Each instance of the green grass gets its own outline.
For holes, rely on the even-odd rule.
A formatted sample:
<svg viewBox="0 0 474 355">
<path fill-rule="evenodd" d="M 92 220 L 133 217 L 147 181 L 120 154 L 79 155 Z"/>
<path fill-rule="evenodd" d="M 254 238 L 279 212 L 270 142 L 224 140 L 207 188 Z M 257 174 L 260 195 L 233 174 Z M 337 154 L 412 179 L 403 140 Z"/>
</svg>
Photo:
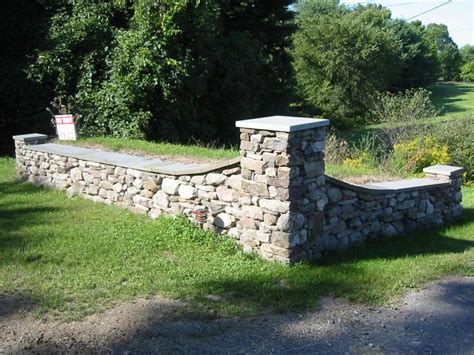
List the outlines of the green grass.
<svg viewBox="0 0 474 355">
<path fill-rule="evenodd" d="M 376 168 L 365 165 L 358 167 L 353 167 L 345 165 L 326 164 L 325 169 L 326 174 L 338 178 L 352 177 L 365 176 L 380 176 L 381 174 L 380 170 Z"/>
<path fill-rule="evenodd" d="M 433 92 L 432 100 L 435 105 L 440 108 L 444 108 L 441 114 L 437 119 L 440 120 L 464 119 L 474 116 L 474 83 L 442 83 L 440 84 L 434 85 L 429 89 Z"/>
<path fill-rule="evenodd" d="M 474 259 L 474 188 L 463 188 L 465 212 L 459 224 L 352 249 L 341 255 L 335 255 L 314 266 L 303 264 L 292 267 L 270 262 L 242 253 L 230 238 L 217 236 L 194 228 L 184 219 L 161 218 L 155 221 L 112 206 L 107 206 L 78 198 L 69 198 L 62 192 L 42 189 L 16 181 L 14 177 L 14 160 L 1 158 L 0 166 L 0 299 L 16 300 L 17 307 L 26 302 L 34 305 L 35 314 L 65 320 L 78 319 L 88 314 L 103 310 L 117 302 L 159 293 L 165 296 L 185 300 L 188 307 L 184 310 L 192 315 L 220 315 L 253 314 L 269 311 L 296 311 L 314 308 L 320 296 L 334 296 L 353 301 L 377 304 L 425 282 L 446 274 L 459 273 L 473 274 L 472 266 Z M 208 295 L 221 296 L 221 301 L 211 301 Z"/>
<path fill-rule="evenodd" d="M 133 151 L 141 153 L 157 155 L 174 156 L 193 158 L 220 159 L 231 159 L 236 157 L 239 155 L 239 151 L 234 149 L 212 148 L 195 145 L 183 145 L 167 143 L 160 143 L 141 140 L 127 140 L 109 137 L 92 137 L 88 138 L 81 138 L 76 141 L 61 141 L 61 144 L 66 144 L 84 146 L 97 145 L 101 146 L 105 149 L 115 151 Z"/>
</svg>

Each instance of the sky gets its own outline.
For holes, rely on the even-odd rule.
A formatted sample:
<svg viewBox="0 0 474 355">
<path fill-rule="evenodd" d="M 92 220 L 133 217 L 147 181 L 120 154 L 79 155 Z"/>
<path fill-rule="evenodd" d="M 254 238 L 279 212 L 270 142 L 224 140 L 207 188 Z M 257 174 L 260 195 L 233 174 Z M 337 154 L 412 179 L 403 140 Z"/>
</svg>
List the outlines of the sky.
<svg viewBox="0 0 474 355">
<path fill-rule="evenodd" d="M 439 8 L 417 17 L 412 20 L 420 20 L 423 24 L 436 23 L 442 23 L 447 25 L 450 35 L 459 47 L 469 44 L 474 45 L 474 0 L 452 0 L 451 2 Z M 380 4 L 389 8 L 392 12 L 392 17 L 407 19 L 447 2 L 449 0 L 373 0 L 369 1 L 345 0 L 341 0 L 341 3 L 350 5 L 359 3 L 363 4 L 372 3 Z"/>
</svg>

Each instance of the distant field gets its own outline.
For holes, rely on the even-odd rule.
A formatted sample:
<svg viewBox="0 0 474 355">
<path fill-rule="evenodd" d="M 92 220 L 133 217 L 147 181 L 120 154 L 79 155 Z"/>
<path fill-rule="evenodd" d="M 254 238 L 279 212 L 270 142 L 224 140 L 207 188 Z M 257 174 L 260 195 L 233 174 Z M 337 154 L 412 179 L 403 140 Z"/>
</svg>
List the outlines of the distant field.
<svg viewBox="0 0 474 355">
<path fill-rule="evenodd" d="M 442 83 L 434 85 L 430 88 L 433 94 L 432 98 L 433 102 L 437 107 L 444 108 L 439 118 L 446 119 L 463 119 L 474 115 L 474 83 Z"/>
</svg>

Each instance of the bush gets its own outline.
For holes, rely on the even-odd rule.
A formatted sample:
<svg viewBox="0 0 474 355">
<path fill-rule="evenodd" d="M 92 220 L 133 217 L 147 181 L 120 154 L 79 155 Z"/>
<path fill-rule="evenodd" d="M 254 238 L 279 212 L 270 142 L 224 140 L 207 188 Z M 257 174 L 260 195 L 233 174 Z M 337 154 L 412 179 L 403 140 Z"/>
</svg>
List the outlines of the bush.
<svg viewBox="0 0 474 355">
<path fill-rule="evenodd" d="M 333 164 L 340 164 L 346 159 L 350 157 L 349 145 L 347 141 L 341 138 L 338 138 L 334 129 L 332 129 L 328 134 L 326 139 L 325 154 L 325 159 L 328 163 Z"/>
<path fill-rule="evenodd" d="M 469 82 L 474 82 L 474 61 L 471 61 L 466 63 L 461 66 L 461 72 L 460 76 L 462 81 Z"/>
<path fill-rule="evenodd" d="M 400 92 L 396 94 L 386 93 L 378 94 L 374 98 L 370 112 L 371 119 L 375 122 L 384 123 L 379 131 L 379 139 L 386 147 L 387 151 L 391 150 L 395 144 L 406 142 L 427 134 L 427 128 L 425 121 L 438 115 L 439 111 L 432 103 L 430 99 L 431 93 L 424 89 L 412 89 L 404 92 Z"/>
<path fill-rule="evenodd" d="M 400 175 L 408 175 L 421 173 L 424 167 L 439 164 L 444 165 L 449 164 L 450 160 L 447 145 L 443 145 L 436 143 L 432 136 L 428 136 L 415 138 L 414 140 L 395 144 L 389 159 L 390 169 L 394 172 Z"/>
<path fill-rule="evenodd" d="M 446 145 L 449 153 L 449 164 L 464 167 L 466 170 L 465 178 L 470 181 L 474 181 L 474 141 L 473 137 L 474 127 L 474 118 L 471 118 L 462 120 L 447 122 L 436 126 L 433 130 L 433 134 L 438 144 Z"/>
</svg>

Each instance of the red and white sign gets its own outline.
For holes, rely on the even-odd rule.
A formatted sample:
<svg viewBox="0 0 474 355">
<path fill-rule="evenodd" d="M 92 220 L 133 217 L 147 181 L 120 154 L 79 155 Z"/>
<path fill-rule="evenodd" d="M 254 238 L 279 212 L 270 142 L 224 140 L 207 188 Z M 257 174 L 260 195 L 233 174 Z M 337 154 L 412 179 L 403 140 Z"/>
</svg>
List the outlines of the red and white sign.
<svg viewBox="0 0 474 355">
<path fill-rule="evenodd" d="M 55 115 L 55 119 L 56 123 L 57 133 L 60 140 L 77 140 L 76 133 L 75 129 L 74 116 L 69 114 L 67 115 Z"/>
</svg>

